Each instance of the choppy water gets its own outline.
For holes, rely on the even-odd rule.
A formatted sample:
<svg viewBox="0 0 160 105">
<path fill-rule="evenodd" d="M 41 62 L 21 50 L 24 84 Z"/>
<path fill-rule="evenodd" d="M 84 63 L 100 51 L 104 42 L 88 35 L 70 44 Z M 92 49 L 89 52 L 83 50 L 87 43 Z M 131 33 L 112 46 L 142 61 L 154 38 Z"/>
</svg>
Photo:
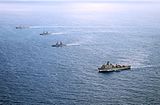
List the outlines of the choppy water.
<svg viewBox="0 0 160 105">
<path fill-rule="evenodd" d="M 160 101 L 160 42 L 160 4 L 156 3 L 88 3 L 38 3 L 4 3 L 0 3 L 0 86 L 0 104 L 5 105 L 27 105 L 31 104 L 38 105 L 56 104 L 73 105 L 101 105 L 112 104 L 159 105 Z M 133 65 L 131 71 L 126 71 L 110 73 L 97 73 L 97 67 L 109 60 L 114 63 L 127 64 Z M 56 41 L 62 41 L 69 46 L 59 48 L 54 48 L 50 46 L 56 43 Z M 18 25 L 31 25 L 29 29 L 16 30 L 14 27 Z M 44 31 L 49 31 L 54 33 L 52 35 L 44 36 L 38 35 Z"/>
</svg>

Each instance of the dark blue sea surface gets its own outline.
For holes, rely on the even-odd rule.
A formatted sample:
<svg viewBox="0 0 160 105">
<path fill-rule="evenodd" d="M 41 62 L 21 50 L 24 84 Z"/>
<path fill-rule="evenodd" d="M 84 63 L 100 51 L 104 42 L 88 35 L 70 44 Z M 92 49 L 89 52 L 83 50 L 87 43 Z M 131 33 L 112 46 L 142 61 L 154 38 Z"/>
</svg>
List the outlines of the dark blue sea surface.
<svg viewBox="0 0 160 105">
<path fill-rule="evenodd" d="M 160 105 L 160 10 L 160 3 L 127 2 L 119 3 L 114 2 L 110 3 L 104 2 L 87 2 L 83 3 L 61 2 L 50 2 L 46 3 L 30 2 L 1 2 L 0 5 L 0 105 L 71 105 L 106 105 L 110 104 L 129 105 Z M 107 60 L 114 64 L 128 64 L 132 66 L 132 70 L 110 73 L 98 73 L 97 68 L 106 62 Z M 60 48 L 50 47 L 58 41 L 61 41 L 68 46 Z M 15 26 L 23 25 L 30 26 L 30 28 L 24 29 L 16 29 Z M 44 31 L 54 32 L 53 34 L 46 36 L 39 36 Z"/>
</svg>

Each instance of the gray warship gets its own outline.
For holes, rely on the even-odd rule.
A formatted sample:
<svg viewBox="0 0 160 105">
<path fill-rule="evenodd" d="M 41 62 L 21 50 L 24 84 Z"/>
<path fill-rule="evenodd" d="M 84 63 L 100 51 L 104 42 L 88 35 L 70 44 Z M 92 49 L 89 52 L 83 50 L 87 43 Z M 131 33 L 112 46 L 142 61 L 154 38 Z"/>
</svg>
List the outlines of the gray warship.
<svg viewBox="0 0 160 105">
<path fill-rule="evenodd" d="M 117 65 L 119 64 L 114 65 L 110 63 L 109 62 L 108 60 L 107 64 L 104 64 L 99 68 L 98 69 L 99 72 L 112 72 L 116 71 L 129 70 L 131 69 L 131 66 L 129 65 Z"/>
<path fill-rule="evenodd" d="M 60 40 L 60 42 L 58 42 L 54 45 L 51 46 L 53 47 L 63 47 L 67 45 L 63 44 Z"/>
<path fill-rule="evenodd" d="M 46 31 L 45 31 L 42 33 L 39 34 L 42 35 L 49 35 L 53 33 Z"/>
<path fill-rule="evenodd" d="M 16 26 L 16 29 L 24 29 L 31 28 L 29 26 Z"/>
</svg>

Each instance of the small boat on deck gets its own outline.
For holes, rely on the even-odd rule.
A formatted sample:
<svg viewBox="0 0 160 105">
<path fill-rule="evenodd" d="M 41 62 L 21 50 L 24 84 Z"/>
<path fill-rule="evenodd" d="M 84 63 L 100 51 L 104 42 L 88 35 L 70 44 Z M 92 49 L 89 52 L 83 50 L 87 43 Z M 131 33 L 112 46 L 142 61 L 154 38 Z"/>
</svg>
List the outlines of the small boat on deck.
<svg viewBox="0 0 160 105">
<path fill-rule="evenodd" d="M 52 47 L 62 47 L 67 46 L 61 42 L 57 42 L 54 46 L 53 44 Z"/>
<path fill-rule="evenodd" d="M 126 70 L 130 70 L 131 68 L 131 66 L 129 65 L 116 65 L 118 64 L 114 65 L 110 63 L 109 62 L 108 60 L 107 64 L 103 64 L 99 69 L 98 67 L 99 72 L 112 72 Z"/>
</svg>

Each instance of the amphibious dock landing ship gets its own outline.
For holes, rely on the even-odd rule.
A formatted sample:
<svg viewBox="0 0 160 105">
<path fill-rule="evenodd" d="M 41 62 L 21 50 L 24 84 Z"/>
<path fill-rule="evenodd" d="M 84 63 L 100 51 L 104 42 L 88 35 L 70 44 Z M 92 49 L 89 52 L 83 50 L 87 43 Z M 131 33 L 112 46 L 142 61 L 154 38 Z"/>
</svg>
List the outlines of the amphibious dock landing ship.
<svg viewBox="0 0 160 105">
<path fill-rule="evenodd" d="M 99 72 L 112 72 L 116 71 L 129 70 L 131 69 L 131 66 L 129 65 L 117 65 L 119 64 L 114 65 L 110 63 L 109 62 L 108 60 L 107 64 L 103 64 L 99 69 L 98 67 Z"/>
</svg>

